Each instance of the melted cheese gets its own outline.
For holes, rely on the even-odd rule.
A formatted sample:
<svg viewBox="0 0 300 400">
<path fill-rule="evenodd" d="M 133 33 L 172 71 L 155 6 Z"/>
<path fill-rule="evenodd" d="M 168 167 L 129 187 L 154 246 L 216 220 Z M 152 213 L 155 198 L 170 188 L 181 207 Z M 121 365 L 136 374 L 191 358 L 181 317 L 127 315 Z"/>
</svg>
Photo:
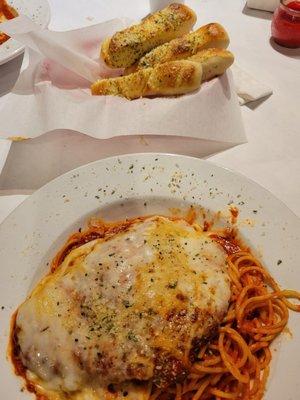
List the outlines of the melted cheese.
<svg viewBox="0 0 300 400">
<path fill-rule="evenodd" d="M 226 255 L 222 248 L 212 240 L 196 225 L 190 225 L 184 221 L 173 221 L 163 217 L 152 217 L 129 226 L 127 230 L 105 238 L 92 241 L 72 251 L 56 271 L 42 280 L 30 296 L 19 308 L 16 322 L 22 362 L 38 379 L 43 388 L 48 391 L 72 393 L 72 399 L 111 398 L 106 390 L 106 397 L 99 393 L 110 383 L 120 384 L 133 379 L 145 381 L 151 380 L 162 366 L 155 363 L 159 355 L 167 355 L 184 363 L 194 338 L 206 337 L 222 319 L 227 310 L 230 294 L 230 285 L 226 267 Z M 142 387 L 139 392 L 142 400 L 149 389 Z"/>
</svg>

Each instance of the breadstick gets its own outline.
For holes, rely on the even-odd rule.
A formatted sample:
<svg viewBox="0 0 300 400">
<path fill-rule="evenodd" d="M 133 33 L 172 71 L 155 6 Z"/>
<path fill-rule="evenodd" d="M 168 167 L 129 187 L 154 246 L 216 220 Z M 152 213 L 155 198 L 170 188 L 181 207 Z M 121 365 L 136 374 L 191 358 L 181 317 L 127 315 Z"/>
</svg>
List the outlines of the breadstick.
<svg viewBox="0 0 300 400">
<path fill-rule="evenodd" d="M 101 56 L 109 67 L 114 68 L 126 68 L 133 64 L 145 54 L 154 48 L 162 44 L 185 34 L 191 30 L 196 21 L 196 14 L 187 6 L 180 4 L 172 4 L 164 9 L 151 15 L 140 23 L 117 33 L 103 42 L 101 49 Z"/>
<path fill-rule="evenodd" d="M 134 69 L 137 70 L 154 66 L 161 63 L 181 59 L 185 59 L 197 53 L 202 50 L 209 48 L 227 48 L 229 44 L 229 38 L 227 33 L 221 25 L 217 23 L 211 23 L 201 27 L 197 30 L 186 35 L 180 38 L 175 39 L 154 49 L 140 59 L 136 66 L 134 66 L 126 71 L 126 73 L 131 73 Z"/>
<path fill-rule="evenodd" d="M 91 91 L 93 95 L 112 95 L 124 97 L 128 99 L 135 99 L 141 97 L 150 96 L 175 95 L 184 94 L 195 90 L 200 87 L 202 78 L 202 68 L 200 63 L 186 60 L 180 60 L 158 65 L 153 68 L 144 69 L 130 75 L 114 78 L 99 80 L 92 84 Z"/>
<path fill-rule="evenodd" d="M 201 63 L 203 72 L 202 77 L 202 81 L 206 81 L 223 74 L 232 64 L 234 61 L 234 56 L 230 51 L 222 49 L 214 48 L 203 50 L 192 56 L 187 59 L 188 60 L 197 62 Z"/>
</svg>

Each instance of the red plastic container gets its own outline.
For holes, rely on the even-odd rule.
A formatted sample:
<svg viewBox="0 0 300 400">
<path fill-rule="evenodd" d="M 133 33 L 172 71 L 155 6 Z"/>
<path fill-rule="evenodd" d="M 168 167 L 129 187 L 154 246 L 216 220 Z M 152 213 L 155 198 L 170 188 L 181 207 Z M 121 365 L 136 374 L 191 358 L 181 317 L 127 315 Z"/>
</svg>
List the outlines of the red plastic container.
<svg viewBox="0 0 300 400">
<path fill-rule="evenodd" d="M 272 29 L 272 36 L 276 43 L 285 47 L 296 48 L 300 47 L 300 0 L 281 0 L 278 8 L 274 13 L 273 17 L 271 31 Z"/>
</svg>

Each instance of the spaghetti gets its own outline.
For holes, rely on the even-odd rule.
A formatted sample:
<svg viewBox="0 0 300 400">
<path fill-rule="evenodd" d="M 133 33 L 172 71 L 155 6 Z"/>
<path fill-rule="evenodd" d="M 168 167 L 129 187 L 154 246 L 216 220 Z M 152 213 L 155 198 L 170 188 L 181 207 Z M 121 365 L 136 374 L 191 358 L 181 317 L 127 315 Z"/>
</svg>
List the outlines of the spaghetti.
<svg viewBox="0 0 300 400">
<path fill-rule="evenodd" d="M 149 399 L 154 400 L 170 399 L 179 400 L 219 400 L 226 399 L 259 400 L 263 398 L 271 360 L 270 344 L 283 330 L 288 322 L 289 310 L 300 312 L 300 305 L 293 304 L 287 299 L 292 298 L 300 299 L 300 293 L 292 290 L 281 290 L 275 281 L 257 259 L 250 252 L 240 250 L 228 255 L 228 269 L 231 280 L 232 292 L 230 304 L 227 315 L 215 338 L 204 345 L 199 352 L 195 361 L 190 366 L 190 374 L 187 380 L 175 388 L 171 388 L 166 392 L 154 391 Z"/>
<path fill-rule="evenodd" d="M 300 312 L 300 306 L 292 303 L 287 299 L 292 298 L 300 299 L 300 293 L 292 290 L 281 290 L 276 282 L 258 260 L 248 251 L 243 251 L 233 238 L 230 231 L 225 236 L 211 235 L 225 250 L 228 254 L 228 271 L 231 281 L 231 299 L 227 315 L 216 337 L 202 347 L 194 362 L 190 362 L 189 368 L 191 372 L 186 381 L 164 391 L 153 388 L 150 400 L 221 400 L 226 399 L 259 400 L 263 398 L 271 360 L 272 359 L 270 347 L 271 343 L 284 329 L 287 324 L 290 310 Z M 108 231 L 114 233 L 133 223 L 130 220 L 126 222 L 107 225 L 102 223 L 91 225 L 90 229 L 83 233 L 74 235 L 55 260 L 52 267 L 56 268 L 71 249 L 85 242 L 97 237 L 103 237 Z"/>
<path fill-rule="evenodd" d="M 229 275 L 231 282 L 231 298 L 227 314 L 214 337 L 206 341 L 202 341 L 196 353 L 192 347 L 186 359 L 186 363 L 189 373 L 184 381 L 164 389 L 160 389 L 153 385 L 149 400 L 221 400 L 225 399 L 248 400 L 262 400 L 272 358 L 270 346 L 274 339 L 283 331 L 287 324 L 290 310 L 300 312 L 300 305 L 293 304 L 290 299 L 300 299 L 300 293 L 292 290 L 281 290 L 276 282 L 258 260 L 247 250 L 242 250 L 240 245 L 236 241 L 232 230 L 220 235 L 211 232 L 210 237 L 221 245 L 228 254 L 227 262 Z M 52 262 L 51 272 L 55 271 L 72 250 L 94 239 L 106 237 L 125 230 L 133 223 L 147 217 L 143 217 L 110 224 L 99 221 L 92 222 L 87 230 L 73 234 L 65 245 Z M 24 376 L 24 372 L 17 369 L 17 373 Z M 188 219 L 189 224 L 194 222 Z M 15 366 L 17 360 L 13 359 Z M 34 387 L 28 390 L 34 391 Z"/>
</svg>

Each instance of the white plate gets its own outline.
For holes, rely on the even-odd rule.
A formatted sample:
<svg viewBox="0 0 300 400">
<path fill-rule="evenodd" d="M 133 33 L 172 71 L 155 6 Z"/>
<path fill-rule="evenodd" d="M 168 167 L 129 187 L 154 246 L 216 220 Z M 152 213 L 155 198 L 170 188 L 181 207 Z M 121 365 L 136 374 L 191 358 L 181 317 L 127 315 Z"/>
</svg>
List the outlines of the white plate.
<svg viewBox="0 0 300 400">
<path fill-rule="evenodd" d="M 185 207 L 192 203 L 199 204 L 212 211 L 227 210 L 229 203 L 234 202 L 240 210 L 240 233 L 258 254 L 262 254 L 263 261 L 282 287 L 300 289 L 300 224 L 298 219 L 289 209 L 266 190 L 242 176 L 205 161 L 193 158 L 175 155 L 136 154 L 110 158 L 92 163 L 67 173 L 51 182 L 33 194 L 12 213 L 0 227 L 0 258 L 1 262 L 0 279 L 0 376 L 5 385 L 0 385 L 0 399 L 13 400 L 32 398 L 28 393 L 20 391 L 22 381 L 13 375 L 10 363 L 5 358 L 11 314 L 24 299 L 32 287 L 47 269 L 47 265 L 56 251 L 64 242 L 70 233 L 82 226 L 89 216 L 97 214 L 110 219 L 115 219 L 157 212 L 169 213 L 169 207 Z M 300 315 L 290 312 L 289 327 L 293 335 L 292 339 L 285 335 L 273 361 L 268 390 L 265 396 L 265 400 L 299 400 L 300 386 L 299 374 L 300 368 Z M 279 258 L 283 263 L 277 265 Z"/>
<path fill-rule="evenodd" d="M 27 16 L 42 27 L 46 27 L 50 20 L 50 9 L 49 4 L 47 0 L 7 0 L 7 3 L 16 9 L 19 14 L 23 14 Z M 1 65 L 14 58 L 18 55 L 24 51 L 24 46 L 15 40 L 9 39 L 0 46 L 0 65 Z M 1 30 L 1 23 L 0 25 L 0 32 Z"/>
</svg>

